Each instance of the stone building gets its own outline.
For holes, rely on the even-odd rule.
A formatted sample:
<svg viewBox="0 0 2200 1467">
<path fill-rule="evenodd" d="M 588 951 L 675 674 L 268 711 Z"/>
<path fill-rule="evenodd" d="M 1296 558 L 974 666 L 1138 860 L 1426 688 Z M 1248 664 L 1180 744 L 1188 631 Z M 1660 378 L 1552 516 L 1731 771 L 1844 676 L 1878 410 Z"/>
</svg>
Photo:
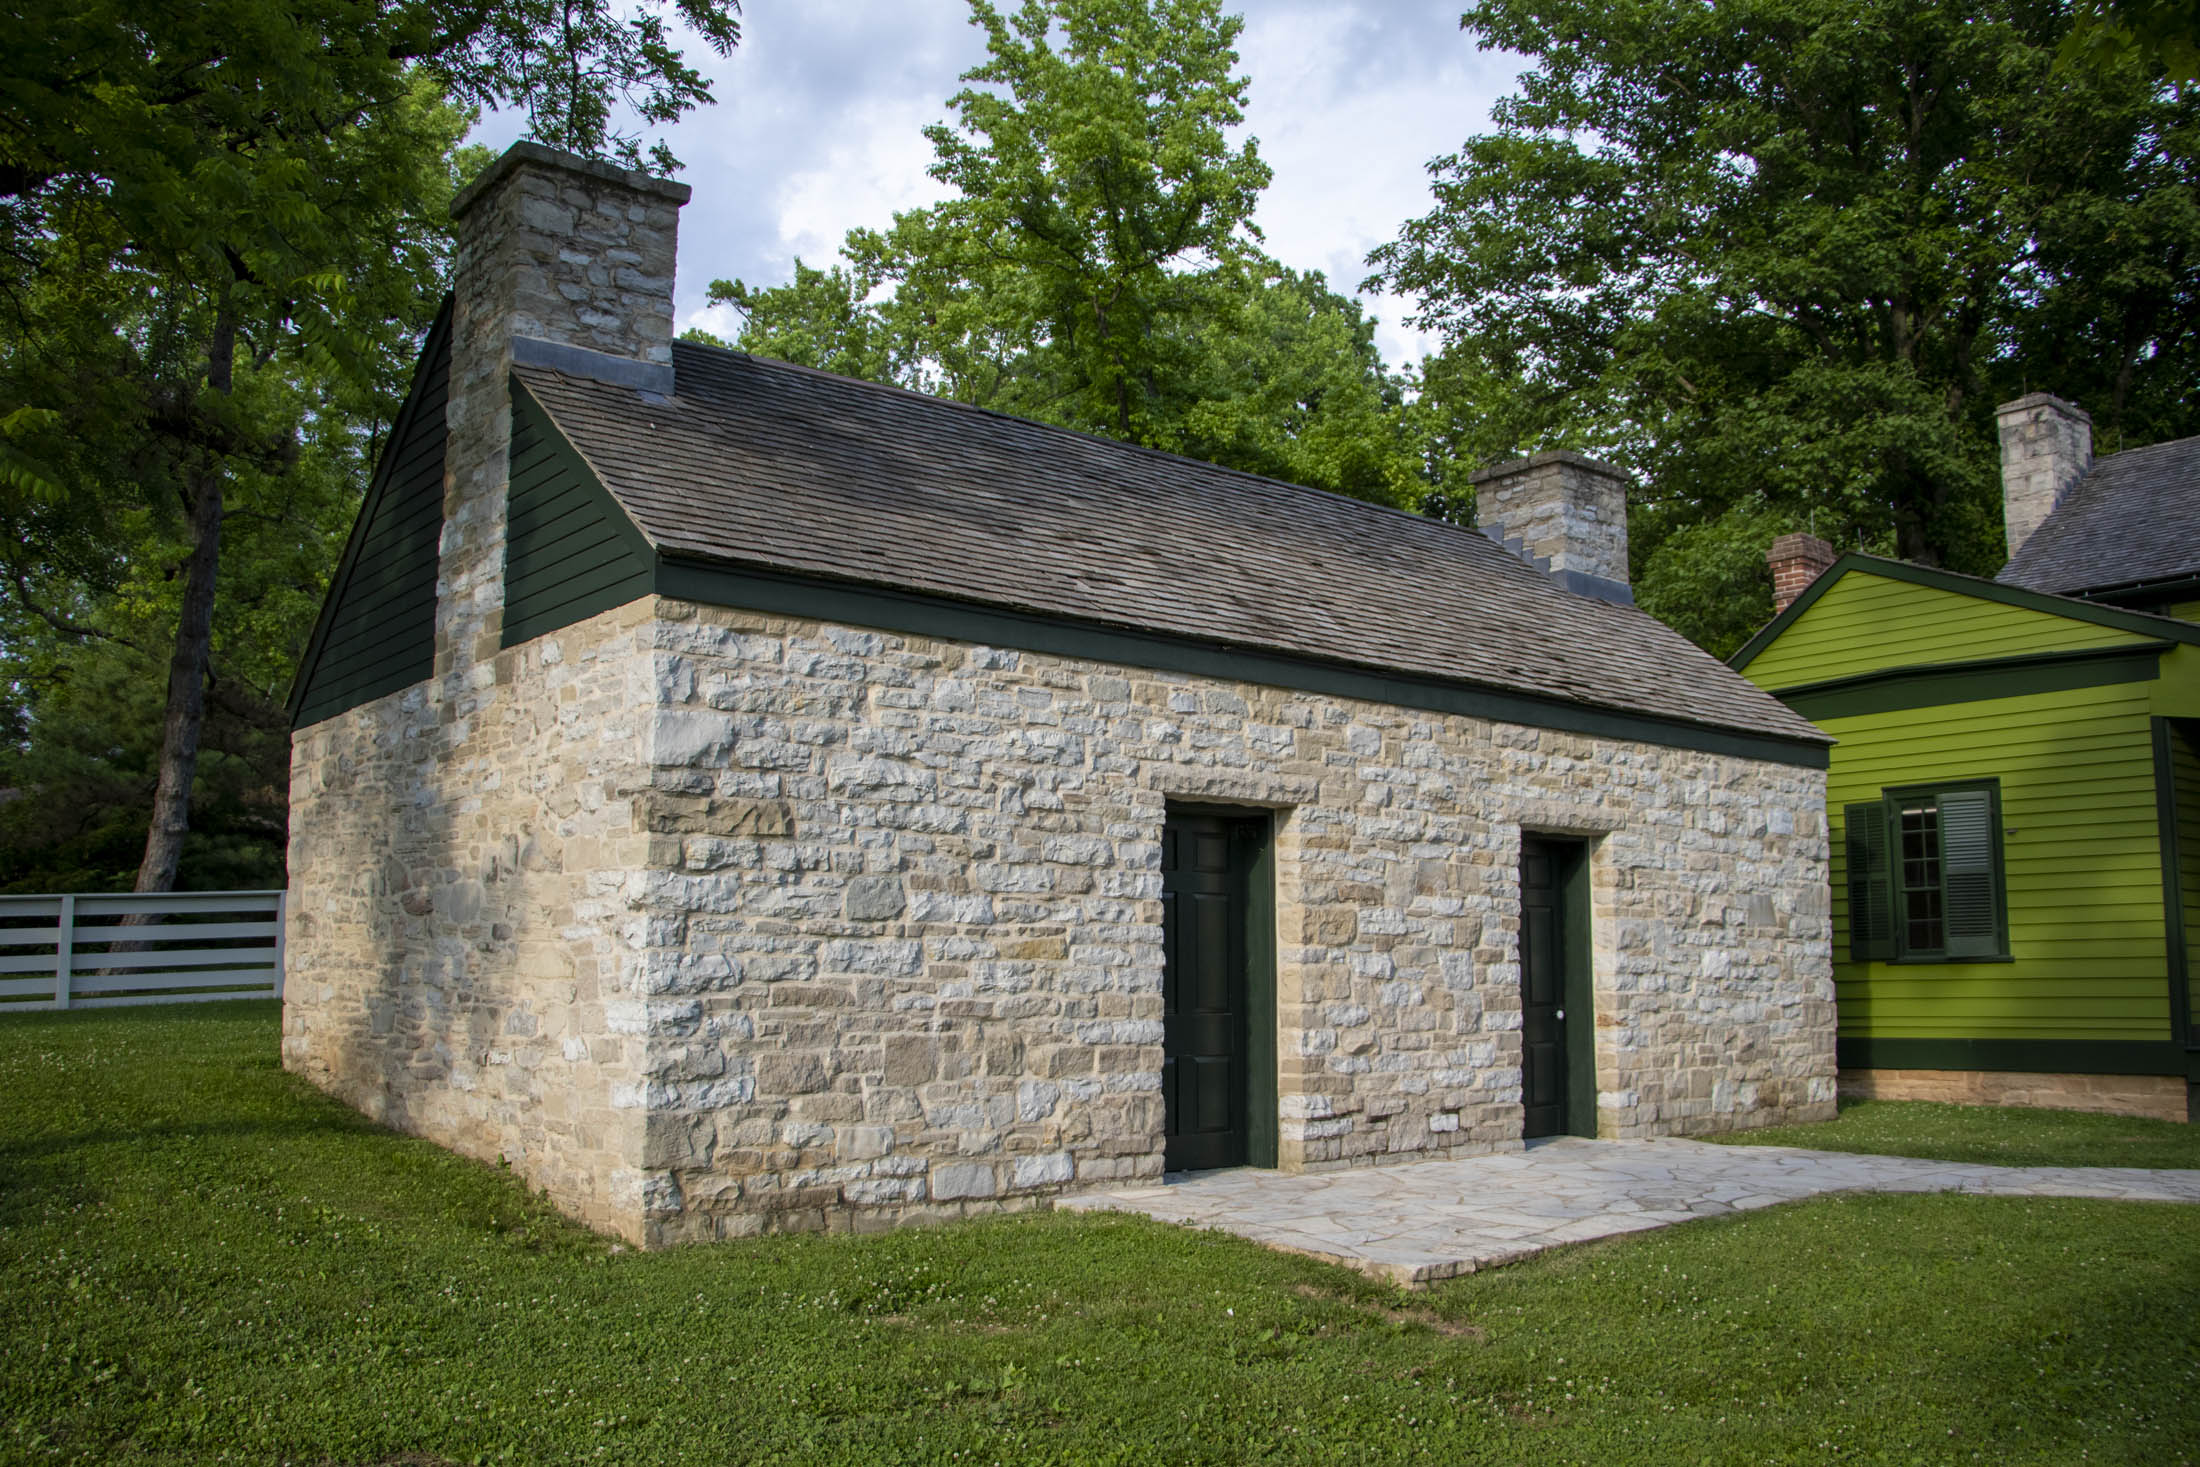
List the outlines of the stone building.
<svg viewBox="0 0 2200 1467">
<path fill-rule="evenodd" d="M 1835 1094 L 1822 734 L 1628 603 L 1623 485 L 1592 460 L 1546 454 L 1483 477 L 1518 554 L 1482 533 L 917 395 L 673 340 L 674 237 L 686 187 L 520 144 L 459 198 L 457 282 L 351 542 L 296 690 L 284 1064 L 377 1118 L 516 1170 L 575 1216 L 649 1244 L 781 1228 L 857 1227 L 1038 1203 L 1060 1190 L 1231 1163 L 1305 1170 L 1520 1147 L 1526 1135 L 1691 1133 L 1827 1117 Z"/>
</svg>

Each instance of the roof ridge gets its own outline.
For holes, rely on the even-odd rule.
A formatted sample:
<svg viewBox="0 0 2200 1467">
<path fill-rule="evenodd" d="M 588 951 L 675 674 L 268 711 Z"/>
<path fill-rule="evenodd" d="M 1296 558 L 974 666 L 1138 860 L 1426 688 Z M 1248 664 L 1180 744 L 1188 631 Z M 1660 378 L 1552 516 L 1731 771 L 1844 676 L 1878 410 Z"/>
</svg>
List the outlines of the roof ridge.
<svg viewBox="0 0 2200 1467">
<path fill-rule="evenodd" d="M 2188 445 L 2200 444 L 2200 433 L 2177 438 L 2161 440 L 2152 443 L 2124 449 L 2095 458 L 2087 473 L 2088 478 L 2105 464 L 2120 459 Z"/>
</svg>

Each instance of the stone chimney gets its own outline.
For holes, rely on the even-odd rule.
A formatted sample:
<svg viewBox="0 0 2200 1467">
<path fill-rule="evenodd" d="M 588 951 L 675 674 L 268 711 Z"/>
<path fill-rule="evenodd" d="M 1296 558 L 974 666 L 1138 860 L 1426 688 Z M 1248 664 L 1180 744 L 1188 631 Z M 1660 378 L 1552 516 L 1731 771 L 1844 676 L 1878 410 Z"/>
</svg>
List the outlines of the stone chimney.
<svg viewBox="0 0 2200 1467">
<path fill-rule="evenodd" d="M 509 371 L 516 360 L 669 395 L 672 388 L 673 287 L 679 207 L 691 196 L 689 186 L 523 141 L 514 145 L 453 199 L 451 211 L 457 234 L 437 637 L 436 672 L 460 702 L 456 717 L 491 679 L 500 640 L 511 425 Z"/>
<path fill-rule="evenodd" d="M 1477 518 L 1483 532 L 1553 577 L 1568 590 L 1624 605 L 1633 605 L 1628 565 L 1627 476 L 1615 467 L 1571 451 L 1555 450 L 1487 468 L 1470 476 L 1477 492 Z"/>
<path fill-rule="evenodd" d="M 1767 559 L 1774 580 L 1774 601 L 1776 614 L 1784 611 L 1822 574 L 1831 567 L 1837 557 L 1833 546 L 1817 536 L 1804 533 L 1794 533 L 1778 537 L 1768 550 Z"/>
<path fill-rule="evenodd" d="M 1997 408 L 2008 556 L 2012 559 L 2073 486 L 2089 472 L 2093 461 L 2090 416 L 2078 407 L 2046 393 L 2033 393 Z"/>
</svg>

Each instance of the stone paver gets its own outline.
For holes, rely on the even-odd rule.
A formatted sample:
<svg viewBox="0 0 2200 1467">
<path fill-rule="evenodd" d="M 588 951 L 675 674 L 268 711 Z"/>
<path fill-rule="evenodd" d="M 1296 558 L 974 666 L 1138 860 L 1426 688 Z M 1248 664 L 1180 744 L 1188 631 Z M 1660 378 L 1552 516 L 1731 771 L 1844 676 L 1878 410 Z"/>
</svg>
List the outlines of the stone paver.
<svg viewBox="0 0 2200 1467">
<path fill-rule="evenodd" d="M 2200 1172 L 2126 1168 L 2006 1167 L 1776 1147 L 1731 1147 L 1681 1139 L 1603 1141 L 1563 1138 L 1519 1152 L 1442 1161 L 1292 1175 L 1248 1169 L 1172 1177 L 1167 1185 L 1083 1193 L 1056 1200 L 1063 1209 L 1136 1211 L 1164 1221 L 1219 1228 L 1270 1246 L 1311 1255 L 1405 1284 L 1422 1284 L 1518 1260 L 1552 1247 L 1843 1191 L 1960 1192 L 1986 1195 L 2079 1197 L 2200 1203 Z"/>
</svg>

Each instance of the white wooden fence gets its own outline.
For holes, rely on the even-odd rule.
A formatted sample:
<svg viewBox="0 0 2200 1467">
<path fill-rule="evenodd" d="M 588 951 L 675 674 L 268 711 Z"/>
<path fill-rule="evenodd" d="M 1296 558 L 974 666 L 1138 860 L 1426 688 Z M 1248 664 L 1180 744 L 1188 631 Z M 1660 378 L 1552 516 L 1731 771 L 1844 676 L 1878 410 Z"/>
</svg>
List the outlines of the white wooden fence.
<svg viewBox="0 0 2200 1467">
<path fill-rule="evenodd" d="M 282 996 L 285 892 L 279 890 L 164 894 L 73 894 L 0 897 L 0 1012 L 276 997 Z"/>
</svg>

